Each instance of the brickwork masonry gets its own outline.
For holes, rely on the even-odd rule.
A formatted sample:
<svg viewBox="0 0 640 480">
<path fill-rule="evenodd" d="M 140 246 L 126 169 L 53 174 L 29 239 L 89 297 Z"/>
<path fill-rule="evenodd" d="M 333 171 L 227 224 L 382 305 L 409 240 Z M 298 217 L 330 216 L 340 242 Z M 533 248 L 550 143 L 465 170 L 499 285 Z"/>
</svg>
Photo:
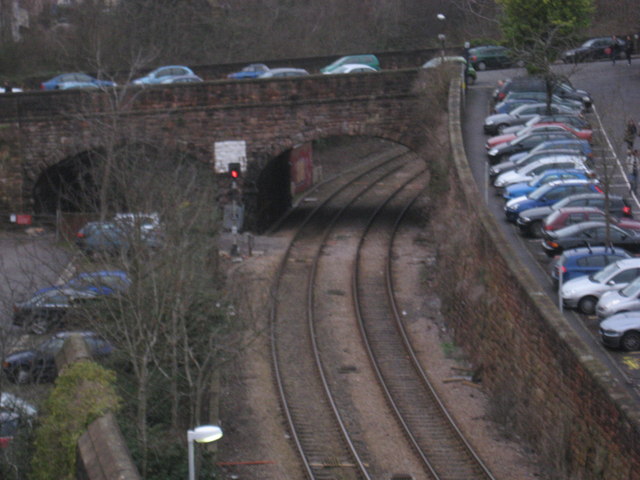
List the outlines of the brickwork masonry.
<svg viewBox="0 0 640 480">
<path fill-rule="evenodd" d="M 449 175 L 450 188 L 438 200 L 438 208 L 430 212 L 432 223 L 441 227 L 434 231 L 434 241 L 441 246 L 438 253 L 439 291 L 443 304 L 443 312 L 457 344 L 465 350 L 474 364 L 482 368 L 484 387 L 489 393 L 498 418 L 546 460 L 549 478 L 617 480 L 640 479 L 640 411 L 636 402 L 618 386 L 605 367 L 598 362 L 572 330 L 551 300 L 546 297 L 501 234 L 495 219 L 485 207 L 468 166 L 463 144 L 460 123 L 462 98 L 459 80 L 454 80 L 450 91 L 449 108 L 449 129 L 451 148 Z M 465 227 L 460 229 L 459 218 L 449 212 L 465 212 Z"/>
</svg>

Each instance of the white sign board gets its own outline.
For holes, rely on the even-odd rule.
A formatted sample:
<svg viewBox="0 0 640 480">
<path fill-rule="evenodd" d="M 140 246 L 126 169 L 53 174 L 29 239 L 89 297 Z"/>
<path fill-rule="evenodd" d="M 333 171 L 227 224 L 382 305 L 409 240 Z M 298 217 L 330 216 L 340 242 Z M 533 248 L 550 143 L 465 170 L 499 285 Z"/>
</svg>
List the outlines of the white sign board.
<svg viewBox="0 0 640 480">
<path fill-rule="evenodd" d="M 245 172 L 247 167 L 246 152 L 246 141 L 223 141 L 214 143 L 214 163 L 216 173 L 228 173 L 228 165 L 232 163 L 240 163 L 241 171 Z"/>
</svg>

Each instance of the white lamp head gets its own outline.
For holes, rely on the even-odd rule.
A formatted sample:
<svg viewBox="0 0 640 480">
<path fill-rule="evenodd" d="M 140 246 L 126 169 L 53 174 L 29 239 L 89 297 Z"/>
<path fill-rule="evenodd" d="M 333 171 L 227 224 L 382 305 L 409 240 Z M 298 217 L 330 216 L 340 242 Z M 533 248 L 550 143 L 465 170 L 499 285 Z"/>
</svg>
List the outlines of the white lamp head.
<svg viewBox="0 0 640 480">
<path fill-rule="evenodd" d="M 438 14 L 437 15 L 437 19 L 442 21 L 446 19 L 445 15 L 441 13 L 440 13 Z"/>
<path fill-rule="evenodd" d="M 199 443 L 207 443 L 215 441 L 219 439 L 224 435 L 220 427 L 213 425 L 204 425 L 196 427 L 194 430 L 188 430 L 188 441 L 195 441 Z"/>
</svg>

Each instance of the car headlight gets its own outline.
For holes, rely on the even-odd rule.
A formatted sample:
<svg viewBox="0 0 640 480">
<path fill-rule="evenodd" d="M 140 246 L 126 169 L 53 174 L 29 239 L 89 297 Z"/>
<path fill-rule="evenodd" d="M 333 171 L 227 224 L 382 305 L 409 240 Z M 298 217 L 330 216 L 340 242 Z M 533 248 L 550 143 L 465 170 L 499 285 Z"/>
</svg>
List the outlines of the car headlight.
<svg viewBox="0 0 640 480">
<path fill-rule="evenodd" d="M 491 148 L 493 149 L 489 150 L 488 154 L 491 155 L 495 155 L 500 151 L 496 148 Z"/>
<path fill-rule="evenodd" d="M 530 222 L 530 218 L 526 216 L 520 216 L 519 219 L 519 223 L 528 223 Z"/>
<path fill-rule="evenodd" d="M 486 122 L 485 120 L 485 125 L 493 125 L 494 123 L 494 121 L 492 120 L 487 120 Z"/>
</svg>

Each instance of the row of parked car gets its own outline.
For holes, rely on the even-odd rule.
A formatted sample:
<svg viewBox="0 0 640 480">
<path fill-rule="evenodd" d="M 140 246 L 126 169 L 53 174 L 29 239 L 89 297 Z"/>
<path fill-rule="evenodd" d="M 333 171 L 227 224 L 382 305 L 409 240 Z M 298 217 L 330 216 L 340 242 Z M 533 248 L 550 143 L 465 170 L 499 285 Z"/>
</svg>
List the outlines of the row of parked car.
<svg viewBox="0 0 640 480">
<path fill-rule="evenodd" d="M 598 180 L 592 156 L 593 132 L 584 114 L 591 108 L 591 99 L 587 92 L 574 89 L 569 82 L 556 83 L 550 105 L 541 100 L 540 92 L 546 85 L 539 79 L 521 77 L 502 82 L 494 92 L 494 112 L 484 120 L 484 133 L 491 135 L 486 144 L 490 178 L 496 194 L 503 198 L 505 219 L 516 226 L 523 236 L 540 238 L 542 249 L 551 260 L 549 273 L 558 290 L 564 306 L 588 315 L 597 315 L 601 321 L 600 330 L 602 342 L 609 347 L 640 351 L 640 258 L 633 256 L 640 253 L 640 221 L 633 219 L 631 204 L 625 196 L 604 191 L 608 188 Z"/>
</svg>

